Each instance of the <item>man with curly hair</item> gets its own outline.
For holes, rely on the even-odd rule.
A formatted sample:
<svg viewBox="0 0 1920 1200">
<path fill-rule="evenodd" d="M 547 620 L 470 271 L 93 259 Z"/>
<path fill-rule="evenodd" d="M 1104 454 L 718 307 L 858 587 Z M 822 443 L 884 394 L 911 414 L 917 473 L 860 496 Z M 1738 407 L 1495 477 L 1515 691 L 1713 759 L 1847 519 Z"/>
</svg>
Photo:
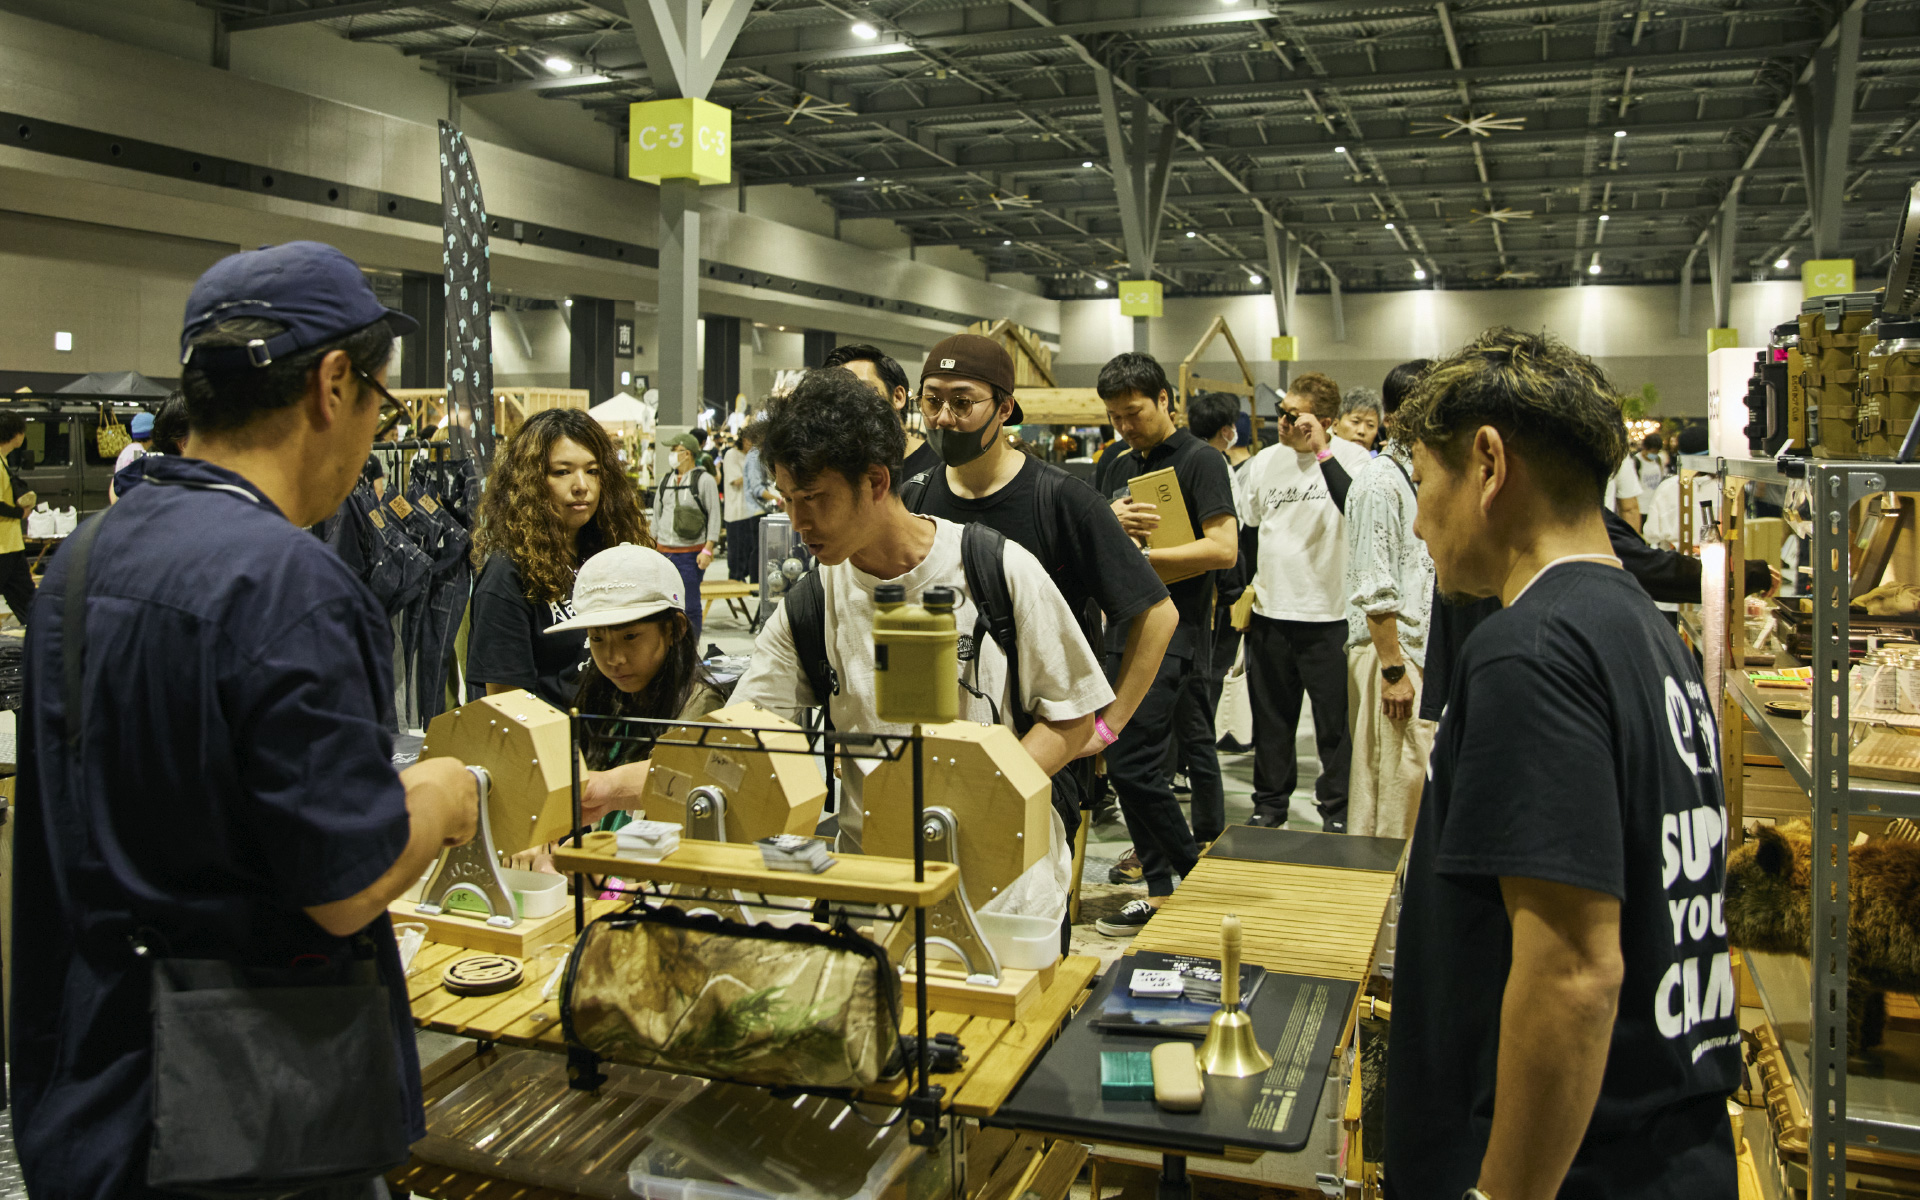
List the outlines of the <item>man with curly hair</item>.
<svg viewBox="0 0 1920 1200">
<path fill-rule="evenodd" d="M 758 636 L 750 667 L 731 697 L 787 714 L 824 703 L 839 732 L 909 733 L 910 727 L 883 721 L 877 713 L 873 641 L 874 589 L 897 583 L 915 603 L 931 588 L 953 589 L 955 623 L 962 632 L 974 630 L 978 608 L 961 561 L 962 525 L 910 513 L 900 498 L 905 432 L 885 398 L 843 367 L 811 370 L 791 394 L 768 405 L 764 449 L 797 534 L 815 558 L 824 598 L 824 647 L 838 690 L 826 696 L 816 694 L 796 648 L 791 594 Z M 1018 726 L 1017 713 L 1033 718 L 1020 742 L 1044 774 L 1054 775 L 1093 740 L 1096 714 L 1114 698 L 1068 604 L 1035 557 L 1009 538 L 1002 545 L 1002 563 L 1014 611 L 1019 694 L 1012 694 L 1006 656 L 993 638 L 981 637 L 962 667 L 961 719 Z M 1055 811 L 1051 852 L 999 896 L 983 903 L 984 910 L 1061 919 L 1072 877 L 1064 825 Z M 862 772 L 849 766 L 842 774 L 843 801 L 838 814 L 840 846 L 857 852 L 862 830 Z"/>
<path fill-rule="evenodd" d="M 1428 543 L 1441 592 L 1450 597 L 1498 597 L 1504 606 L 1476 628 L 1462 650 L 1435 742 L 1409 857 L 1396 956 L 1386 1115 L 1386 1195 L 1407 1200 L 1457 1200 L 1472 1187 L 1494 1199 L 1620 1197 L 1731 1200 L 1739 1193 L 1725 1099 L 1741 1077 L 1740 1030 L 1720 902 L 1725 881 L 1726 825 L 1714 700 L 1706 695 L 1693 660 L 1615 554 L 1599 502 L 1627 444 L 1613 388 L 1592 361 L 1546 335 L 1496 328 L 1429 369 L 1396 419 L 1419 487 L 1415 532 Z"/>
<path fill-rule="evenodd" d="M 480 507 L 472 557 L 480 569 L 471 606 L 466 670 L 471 697 L 524 688 L 563 711 L 572 705 L 588 655 L 585 638 L 545 637 L 545 630 L 574 616 L 570 598 L 578 566 L 601 550 L 625 543 L 652 547 L 636 487 L 623 470 L 616 448 L 602 426 L 580 409 L 550 409 L 531 416 L 499 450 Z"/>
</svg>

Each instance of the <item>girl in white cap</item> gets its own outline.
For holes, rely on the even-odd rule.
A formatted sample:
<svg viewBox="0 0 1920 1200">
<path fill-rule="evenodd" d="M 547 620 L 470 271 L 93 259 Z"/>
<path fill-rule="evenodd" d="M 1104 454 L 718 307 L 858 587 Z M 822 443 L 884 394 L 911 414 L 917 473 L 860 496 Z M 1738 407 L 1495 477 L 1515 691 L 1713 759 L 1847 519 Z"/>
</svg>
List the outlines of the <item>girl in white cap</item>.
<svg viewBox="0 0 1920 1200">
<path fill-rule="evenodd" d="M 620 545 L 597 553 L 580 568 L 572 592 L 573 617 L 548 627 L 545 634 L 577 637 L 585 629 L 592 661 L 583 669 L 576 706 L 585 715 L 700 720 L 726 702 L 698 658 L 696 635 L 688 618 L 684 579 L 674 564 L 658 551 L 637 545 Z M 612 829 L 628 823 L 627 809 L 639 807 L 649 765 L 650 738 L 620 743 L 597 741 L 588 753 L 589 776 L 583 788 L 583 818 Z"/>
</svg>

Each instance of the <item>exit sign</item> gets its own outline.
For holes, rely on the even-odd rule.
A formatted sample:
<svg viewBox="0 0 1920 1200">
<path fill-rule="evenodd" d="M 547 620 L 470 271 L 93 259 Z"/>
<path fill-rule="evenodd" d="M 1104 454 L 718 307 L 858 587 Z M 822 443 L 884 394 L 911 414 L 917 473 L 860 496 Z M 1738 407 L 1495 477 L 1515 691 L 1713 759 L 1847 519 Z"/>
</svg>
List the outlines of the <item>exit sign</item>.
<svg viewBox="0 0 1920 1200">
<path fill-rule="evenodd" d="M 724 184 L 731 181 L 731 111 L 703 100 L 678 98 L 635 103 L 630 106 L 629 174 L 632 179 L 658 184 L 662 179 L 691 178 L 705 184 Z"/>
</svg>

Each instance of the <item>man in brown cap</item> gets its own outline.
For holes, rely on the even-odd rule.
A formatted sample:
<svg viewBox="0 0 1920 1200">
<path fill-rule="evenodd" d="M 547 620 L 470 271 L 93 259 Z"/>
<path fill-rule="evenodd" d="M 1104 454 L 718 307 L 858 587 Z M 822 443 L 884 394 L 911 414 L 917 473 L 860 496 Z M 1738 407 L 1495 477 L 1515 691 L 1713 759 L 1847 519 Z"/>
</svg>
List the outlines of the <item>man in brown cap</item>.
<svg viewBox="0 0 1920 1200">
<path fill-rule="evenodd" d="M 963 524 L 982 523 L 1027 548 L 1045 568 L 1094 645 L 1101 643 L 1099 619 L 1088 620 L 1089 606 L 1097 606 L 1108 625 L 1122 632 L 1126 649 L 1113 683 L 1115 698 L 1094 723 L 1095 737 L 1080 752 L 1091 756 L 1117 740 L 1152 685 L 1178 618 L 1166 587 L 1138 551 L 1109 506 L 1090 486 L 1058 467 L 1018 451 L 1003 432 L 1024 417 L 1014 396 L 1015 364 L 999 341 L 969 333 L 943 339 L 928 355 L 921 376 L 920 408 L 930 447 L 944 465 L 906 487 L 902 496 L 909 510 Z M 1075 830 L 1092 781 L 1076 769 L 1055 775 L 1053 799 L 1069 832 Z"/>
</svg>

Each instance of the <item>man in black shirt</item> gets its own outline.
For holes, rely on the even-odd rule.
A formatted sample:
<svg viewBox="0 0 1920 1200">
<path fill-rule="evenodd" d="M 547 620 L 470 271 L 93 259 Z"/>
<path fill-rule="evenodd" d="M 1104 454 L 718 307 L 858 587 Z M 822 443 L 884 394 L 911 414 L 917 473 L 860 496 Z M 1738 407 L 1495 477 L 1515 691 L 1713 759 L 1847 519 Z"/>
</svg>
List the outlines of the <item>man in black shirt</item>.
<svg viewBox="0 0 1920 1200">
<path fill-rule="evenodd" d="M 1496 328 L 1429 371 L 1398 419 L 1413 448 L 1419 499 L 1416 531 L 1427 543 L 1446 594 L 1502 600 L 1465 642 L 1436 738 L 1408 865 L 1398 944 L 1387 1100 L 1386 1187 L 1388 1197 L 1454 1200 L 1475 1186 L 1491 1198 L 1682 1197 L 1733 1200 L 1738 1192 L 1725 1100 L 1741 1073 L 1739 1024 L 1722 913 L 1726 842 L 1715 703 L 1704 691 L 1692 660 L 1611 548 L 1598 503 L 1626 441 L 1612 387 L 1594 363 L 1547 336 Z"/>
<path fill-rule="evenodd" d="M 1095 923 L 1102 932 L 1119 937 L 1137 933 L 1173 888 L 1173 875 L 1186 875 L 1198 860 L 1195 838 L 1163 774 L 1179 697 L 1191 675 L 1204 676 L 1209 665 L 1215 572 L 1233 569 L 1238 559 L 1236 507 L 1226 458 L 1171 419 L 1171 388 L 1159 363 L 1146 354 L 1128 351 L 1105 364 L 1096 385 L 1113 427 L 1127 445 L 1108 449 L 1095 469 L 1095 491 L 1108 499 L 1125 532 L 1141 544 L 1143 556 L 1168 585 L 1179 620 L 1159 670 L 1128 731 L 1106 753 L 1107 766 L 1148 885 L 1149 899 L 1131 902 L 1119 914 Z M 1166 468 L 1174 470 L 1196 539 L 1184 545 L 1147 549 L 1145 543 L 1161 521 L 1153 506 L 1132 501 L 1128 484 L 1133 478 Z M 1125 645 L 1125 630 L 1109 627 L 1106 646 L 1109 676 L 1116 674 Z M 1201 745 L 1186 744 L 1190 765 L 1211 761 L 1217 774 L 1217 751 L 1209 735 Z"/>
<path fill-rule="evenodd" d="M 1113 683 L 1115 699 L 1096 719 L 1096 738 L 1082 752 L 1091 755 L 1108 747 L 1127 727 L 1155 678 L 1178 619 L 1167 590 L 1098 493 L 1058 468 L 1024 454 L 1010 445 L 1002 431 L 1024 415 L 1013 396 L 1014 362 L 1001 344 L 981 336 L 961 333 L 940 342 L 930 353 L 922 372 L 919 402 L 931 448 L 946 465 L 930 472 L 908 506 L 915 511 L 961 523 L 984 523 L 1030 550 L 1052 578 L 1077 618 L 1085 623 L 1089 602 L 1097 605 L 1110 627 L 1120 630 L 1125 648 Z M 1072 767 L 1056 775 L 1054 799 L 1070 834 L 1079 820 L 1080 791 Z M 1044 511 L 1039 503 L 1042 474 L 1056 473 Z M 1097 625 L 1089 639 L 1098 645 Z"/>
<path fill-rule="evenodd" d="M 909 480 L 922 473 L 935 473 L 941 464 L 928 443 L 907 424 L 910 400 L 910 391 L 905 371 L 896 360 L 873 345 L 851 343 L 836 347 L 827 354 L 821 366 L 827 367 L 842 366 L 874 388 L 887 398 L 906 430 L 907 446 L 903 478 Z"/>
</svg>

